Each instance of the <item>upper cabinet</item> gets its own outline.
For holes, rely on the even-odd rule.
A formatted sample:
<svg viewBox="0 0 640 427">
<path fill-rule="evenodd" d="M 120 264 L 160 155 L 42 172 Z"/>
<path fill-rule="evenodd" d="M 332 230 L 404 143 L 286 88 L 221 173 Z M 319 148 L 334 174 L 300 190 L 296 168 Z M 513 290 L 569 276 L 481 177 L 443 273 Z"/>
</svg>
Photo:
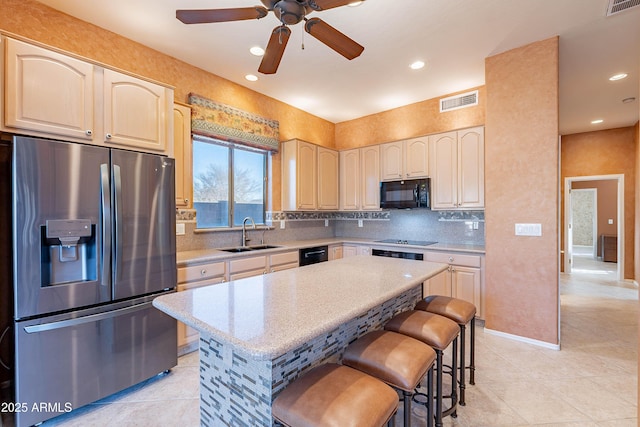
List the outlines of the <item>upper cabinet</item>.
<svg viewBox="0 0 640 427">
<path fill-rule="evenodd" d="M 429 176 L 429 168 L 428 156 L 429 154 L 427 137 L 419 137 L 406 140 L 382 144 L 380 146 L 380 180 L 387 181 L 424 178 Z"/>
<path fill-rule="evenodd" d="M 379 210 L 379 185 L 380 179 L 379 146 L 375 145 L 361 148 L 342 151 L 340 153 L 340 210 Z"/>
<path fill-rule="evenodd" d="M 337 151 L 318 146 L 305 141 L 294 139 L 282 143 L 282 209 L 286 211 L 307 210 L 338 210 L 338 165 L 339 157 Z"/>
<path fill-rule="evenodd" d="M 191 133 L 191 109 L 188 105 L 174 104 L 173 109 L 173 136 L 175 161 L 176 197 L 176 207 L 188 208 L 192 206 L 192 156 Z"/>
<path fill-rule="evenodd" d="M 429 136 L 429 152 L 431 183 L 432 209 L 437 210 L 466 209 L 484 209 L 484 127 L 477 127 Z"/>
<path fill-rule="evenodd" d="M 78 58 L 10 38 L 3 38 L 5 57 L 5 71 L 3 87 L 5 93 L 2 129 L 32 135 L 58 138 L 100 145 L 118 146 L 141 151 L 173 155 L 172 135 L 172 119 L 173 89 L 119 72 L 111 70 Z"/>
<path fill-rule="evenodd" d="M 173 94 L 168 98 L 168 89 L 156 84 L 107 69 L 105 69 L 103 86 L 104 96 L 104 141 L 109 144 L 132 148 L 143 149 L 147 151 L 163 153 L 167 151 L 170 121 L 168 116 L 171 114 L 172 108 L 168 108 L 168 99 L 173 104 Z"/>
<path fill-rule="evenodd" d="M 3 125 L 7 128 L 36 131 L 57 136 L 74 138 L 91 142 L 95 133 L 94 116 L 94 66 L 90 64 L 71 57 L 12 39 L 5 38 L 5 74 L 4 78 L 5 98 L 5 112 Z"/>
<path fill-rule="evenodd" d="M 323 210 L 338 210 L 339 204 L 339 185 L 338 181 L 339 173 L 339 155 L 337 151 L 318 146 L 317 151 L 318 173 L 318 209 Z"/>
</svg>

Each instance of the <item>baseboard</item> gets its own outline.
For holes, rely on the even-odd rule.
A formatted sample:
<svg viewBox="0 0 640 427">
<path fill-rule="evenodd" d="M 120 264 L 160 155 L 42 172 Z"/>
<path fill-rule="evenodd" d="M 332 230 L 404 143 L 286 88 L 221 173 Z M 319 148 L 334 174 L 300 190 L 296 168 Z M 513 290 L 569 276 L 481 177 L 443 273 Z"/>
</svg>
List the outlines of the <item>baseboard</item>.
<svg viewBox="0 0 640 427">
<path fill-rule="evenodd" d="M 494 330 L 485 327 L 484 331 L 489 334 L 513 340 L 530 344 L 549 349 L 556 350 L 560 350 L 560 344 L 554 344 L 529 338 L 516 335 Z"/>
</svg>

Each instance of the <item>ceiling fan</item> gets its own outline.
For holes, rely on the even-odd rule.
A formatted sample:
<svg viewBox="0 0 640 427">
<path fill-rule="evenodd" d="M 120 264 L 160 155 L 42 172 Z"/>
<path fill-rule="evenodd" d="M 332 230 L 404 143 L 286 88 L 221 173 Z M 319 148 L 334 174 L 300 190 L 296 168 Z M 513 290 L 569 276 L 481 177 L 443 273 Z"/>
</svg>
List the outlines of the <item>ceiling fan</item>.
<svg viewBox="0 0 640 427">
<path fill-rule="evenodd" d="M 287 25 L 294 25 L 305 20 L 304 30 L 308 33 L 349 60 L 356 58 L 363 52 L 364 47 L 319 18 L 307 18 L 306 15 L 314 11 L 320 11 L 346 5 L 354 2 L 354 0 L 260 0 L 264 6 L 221 9 L 176 10 L 176 18 L 186 24 L 210 23 L 257 19 L 267 16 L 269 11 L 273 11 L 282 24 L 273 30 L 258 71 L 264 74 L 274 74 L 278 68 L 291 32 Z"/>
</svg>

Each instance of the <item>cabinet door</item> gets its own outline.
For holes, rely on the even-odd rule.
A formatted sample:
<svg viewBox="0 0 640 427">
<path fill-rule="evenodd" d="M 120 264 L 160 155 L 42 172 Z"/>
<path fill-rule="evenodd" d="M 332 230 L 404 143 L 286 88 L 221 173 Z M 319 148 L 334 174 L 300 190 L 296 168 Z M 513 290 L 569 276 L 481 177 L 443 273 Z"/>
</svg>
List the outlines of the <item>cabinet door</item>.
<svg viewBox="0 0 640 427">
<path fill-rule="evenodd" d="M 104 99 L 104 141 L 109 144 L 168 154 L 169 149 L 167 131 L 170 118 L 168 118 L 166 89 L 162 86 L 110 70 L 105 69 L 103 89 Z"/>
<path fill-rule="evenodd" d="M 360 149 L 353 149 L 340 152 L 340 210 L 358 210 L 360 197 Z"/>
<path fill-rule="evenodd" d="M 371 248 L 366 246 L 358 246 L 357 249 L 357 254 L 360 255 L 371 255 Z"/>
<path fill-rule="evenodd" d="M 458 207 L 457 192 L 457 132 L 449 132 L 443 134 L 433 135 L 429 137 L 429 158 L 430 164 L 431 186 L 432 209 L 454 209 Z"/>
<path fill-rule="evenodd" d="M 480 293 L 481 289 L 481 270 L 478 268 L 451 266 L 452 288 L 452 297 L 468 301 L 476 306 L 477 317 L 482 318 L 483 314 L 481 311 L 481 297 Z"/>
<path fill-rule="evenodd" d="M 199 339 L 199 335 L 198 331 L 190 327 L 179 321 L 177 323 L 177 342 L 178 348 L 186 346 L 198 340 Z M 224 276 L 215 278 L 195 283 L 178 285 L 177 291 L 179 292 L 215 284 L 224 283 Z"/>
<path fill-rule="evenodd" d="M 342 245 L 337 245 L 335 246 L 331 246 L 329 249 L 329 261 L 339 259 L 343 257 L 343 249 Z"/>
<path fill-rule="evenodd" d="M 361 180 L 360 185 L 361 191 L 360 202 L 360 208 L 364 210 L 380 210 L 380 204 L 379 200 L 380 196 L 380 179 L 379 150 L 378 146 L 365 147 L 360 149 L 361 165 Z"/>
<path fill-rule="evenodd" d="M 484 208 L 484 133 L 483 128 L 472 128 L 458 132 L 458 206 L 464 208 Z"/>
<path fill-rule="evenodd" d="M 174 104 L 173 113 L 174 133 L 173 131 L 174 145 L 176 190 L 176 206 L 187 208 L 191 206 L 192 180 L 192 157 L 191 134 L 191 109 L 187 106 L 178 104 Z"/>
<path fill-rule="evenodd" d="M 21 129 L 91 141 L 94 130 L 94 122 L 93 65 L 49 50 L 11 39 L 6 38 L 5 87 L 6 91 L 5 108 L 5 127 Z"/>
<path fill-rule="evenodd" d="M 403 168 L 403 141 L 398 141 L 396 142 L 380 144 L 380 180 L 385 181 L 404 179 Z"/>
<path fill-rule="evenodd" d="M 429 176 L 428 149 L 428 137 L 421 137 L 407 140 L 404 143 L 404 173 L 406 178 L 409 179 L 425 178 Z"/>
<path fill-rule="evenodd" d="M 452 293 L 451 278 L 451 274 L 448 270 L 442 272 L 435 276 L 427 280 L 423 284 L 423 297 L 426 297 L 430 295 L 439 295 L 451 297 Z"/>
<path fill-rule="evenodd" d="M 357 246 L 347 245 L 343 245 L 342 252 L 343 258 L 352 257 L 350 256 L 355 256 L 358 254 L 358 250 Z"/>
<path fill-rule="evenodd" d="M 297 152 L 297 163 L 296 167 L 297 175 L 297 189 L 296 194 L 297 202 L 297 209 L 302 210 L 313 210 L 317 208 L 317 153 L 316 146 L 307 142 L 299 141 Z"/>
<path fill-rule="evenodd" d="M 325 210 L 337 210 L 339 206 L 339 185 L 338 181 L 339 173 L 339 156 L 337 151 L 320 147 L 318 147 L 318 209 Z"/>
</svg>

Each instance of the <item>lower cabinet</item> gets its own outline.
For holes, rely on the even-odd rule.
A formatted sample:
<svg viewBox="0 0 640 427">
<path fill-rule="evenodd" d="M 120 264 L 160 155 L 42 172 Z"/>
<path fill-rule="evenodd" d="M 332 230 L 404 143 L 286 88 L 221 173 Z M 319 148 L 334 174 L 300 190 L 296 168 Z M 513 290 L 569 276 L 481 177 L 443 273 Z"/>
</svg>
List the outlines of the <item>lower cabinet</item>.
<svg viewBox="0 0 640 427">
<path fill-rule="evenodd" d="M 330 245 L 329 248 L 329 253 L 328 258 L 329 256 L 329 261 L 343 258 L 343 246 L 344 245 L 341 244 L 337 245 Z"/>
<path fill-rule="evenodd" d="M 229 261 L 229 276 L 231 281 L 254 276 L 268 273 L 267 260 L 267 256 L 256 256 L 254 257 L 242 258 Z"/>
<path fill-rule="evenodd" d="M 287 252 L 274 254 L 269 256 L 269 272 L 274 272 L 288 269 L 295 268 L 299 266 L 299 250 Z"/>
<path fill-rule="evenodd" d="M 226 282 L 226 262 L 225 261 L 178 268 L 177 272 L 178 278 L 178 282 L 177 291 L 179 292 L 219 283 Z M 197 349 L 199 336 L 197 331 L 178 321 L 177 328 L 178 353 L 181 355 Z"/>
<path fill-rule="evenodd" d="M 461 299 L 470 302 L 476 306 L 476 317 L 484 319 L 482 293 L 483 277 L 482 273 L 483 269 L 483 257 L 479 255 L 458 254 L 441 252 L 428 252 L 424 255 L 426 261 L 445 263 L 449 264 L 449 269 L 424 282 L 423 287 L 423 294 L 425 297 L 429 295 L 443 295 Z"/>
</svg>

